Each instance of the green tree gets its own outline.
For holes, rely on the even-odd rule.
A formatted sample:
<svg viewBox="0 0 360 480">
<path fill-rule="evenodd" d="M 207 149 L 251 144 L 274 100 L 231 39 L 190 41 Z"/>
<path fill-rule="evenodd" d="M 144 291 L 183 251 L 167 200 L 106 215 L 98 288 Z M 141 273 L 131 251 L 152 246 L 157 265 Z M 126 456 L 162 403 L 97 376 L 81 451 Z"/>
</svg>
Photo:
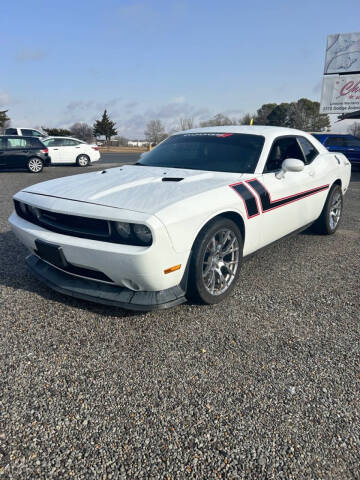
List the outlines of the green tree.
<svg viewBox="0 0 360 480">
<path fill-rule="evenodd" d="M 290 127 L 306 131 L 322 131 L 327 130 L 330 126 L 330 122 L 328 114 L 319 114 L 320 106 L 320 102 L 312 101 L 306 98 L 300 98 L 297 102 L 293 102 L 290 106 Z"/>
<path fill-rule="evenodd" d="M 254 118 L 254 124 L 259 125 L 268 125 L 268 117 L 269 115 L 274 109 L 277 105 L 276 103 L 267 103 L 269 104 L 264 104 L 258 109 Z"/>
<path fill-rule="evenodd" d="M 70 130 L 62 128 L 49 128 L 41 127 L 43 131 L 45 131 L 46 132 L 48 136 L 62 136 L 67 137 L 72 135 Z"/>
<path fill-rule="evenodd" d="M 268 114 L 267 119 L 267 125 L 287 127 L 291 127 L 290 110 L 290 103 L 282 103 L 275 106 L 272 111 Z"/>
<path fill-rule="evenodd" d="M 10 121 L 10 119 L 7 115 L 8 110 L 4 110 L 6 111 L 0 111 L 0 132 L 2 132 L 8 125 Z"/>
<path fill-rule="evenodd" d="M 94 124 L 93 129 L 93 134 L 95 137 L 103 135 L 107 139 L 105 140 L 110 141 L 112 136 L 117 135 L 117 130 L 115 127 L 116 124 L 110 118 L 108 114 L 106 109 L 105 109 L 101 120 L 97 120 Z"/>
</svg>

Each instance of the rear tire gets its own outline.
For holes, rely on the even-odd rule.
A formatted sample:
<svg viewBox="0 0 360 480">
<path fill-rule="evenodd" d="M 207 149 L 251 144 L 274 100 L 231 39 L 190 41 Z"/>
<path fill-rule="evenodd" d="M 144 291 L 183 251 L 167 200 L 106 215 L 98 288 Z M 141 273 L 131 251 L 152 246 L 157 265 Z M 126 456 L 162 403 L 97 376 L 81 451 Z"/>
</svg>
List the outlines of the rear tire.
<svg viewBox="0 0 360 480">
<path fill-rule="evenodd" d="M 334 234 L 338 227 L 341 219 L 343 207 L 343 198 L 342 191 L 340 185 L 336 184 L 331 188 L 320 216 L 313 226 L 315 231 L 320 234 L 327 235 Z"/>
<path fill-rule="evenodd" d="M 90 160 L 89 156 L 85 155 L 86 154 L 82 154 L 78 156 L 76 160 L 76 164 L 81 167 L 86 167 L 90 164 Z"/>
<path fill-rule="evenodd" d="M 40 173 L 43 169 L 44 164 L 42 160 L 41 159 L 37 157 L 32 157 L 34 158 L 30 158 L 27 163 L 27 169 L 32 173 Z"/>
<path fill-rule="evenodd" d="M 222 217 L 220 217 L 210 222 L 201 230 L 194 244 L 190 264 L 187 295 L 189 299 L 202 303 L 209 304 L 215 304 L 220 302 L 232 292 L 239 274 L 242 262 L 243 241 L 241 233 L 237 225 L 232 220 Z"/>
</svg>

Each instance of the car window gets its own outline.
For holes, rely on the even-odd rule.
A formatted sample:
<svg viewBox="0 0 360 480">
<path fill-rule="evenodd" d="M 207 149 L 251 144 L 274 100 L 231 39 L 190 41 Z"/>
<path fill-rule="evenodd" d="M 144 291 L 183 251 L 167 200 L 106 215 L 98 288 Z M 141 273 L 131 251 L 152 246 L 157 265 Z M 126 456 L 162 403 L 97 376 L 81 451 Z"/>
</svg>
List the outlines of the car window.
<svg viewBox="0 0 360 480">
<path fill-rule="evenodd" d="M 336 147 L 344 147 L 345 145 L 345 141 L 344 137 L 336 136 L 332 136 L 328 137 L 325 143 L 325 146 Z"/>
<path fill-rule="evenodd" d="M 8 128 L 5 130 L 5 134 L 8 135 L 17 135 L 17 129 L 13 128 Z"/>
<path fill-rule="evenodd" d="M 276 171 L 281 169 L 282 163 L 285 159 L 290 158 L 300 159 L 305 162 L 304 156 L 295 137 L 281 137 L 275 140 L 270 151 L 264 170 L 264 172 L 271 172 Z"/>
<path fill-rule="evenodd" d="M 22 135 L 27 136 L 34 136 L 38 137 L 42 136 L 41 133 L 36 130 L 28 129 L 21 129 Z"/>
<path fill-rule="evenodd" d="M 38 138 L 34 137 L 29 137 L 31 138 L 27 138 L 27 143 L 33 148 L 39 148 L 39 149 L 43 148 L 43 144 Z"/>
<path fill-rule="evenodd" d="M 63 142 L 62 145 L 65 146 L 73 146 L 78 145 L 79 142 L 78 142 L 74 140 L 65 138 L 64 140 L 63 138 Z"/>
<path fill-rule="evenodd" d="M 43 140 L 43 143 L 48 147 L 56 147 L 63 146 L 63 139 L 55 138 L 49 138 L 51 139 L 47 139 Z"/>
<path fill-rule="evenodd" d="M 348 137 L 344 139 L 345 141 L 345 145 L 348 147 L 360 147 L 360 139 L 355 137 Z"/>
<path fill-rule="evenodd" d="M 6 149 L 7 140 L 6 138 L 0 137 L 0 150 L 2 150 Z"/>
<path fill-rule="evenodd" d="M 154 149 L 146 154 L 138 163 L 145 166 L 152 166 L 198 170 L 224 172 L 253 173 L 257 165 L 264 143 L 264 137 L 259 135 L 251 134 L 227 133 L 214 133 L 191 133 L 174 135 L 165 140 Z"/>
<path fill-rule="evenodd" d="M 305 164 L 310 164 L 318 154 L 319 153 L 316 148 L 312 145 L 312 143 L 305 138 L 303 137 L 298 137 L 298 140 L 305 156 Z"/>
<path fill-rule="evenodd" d="M 8 138 L 8 148 L 11 149 L 16 149 L 23 148 L 27 146 L 27 143 L 26 139 L 17 137 L 18 138 L 10 138 L 12 137 Z"/>
</svg>

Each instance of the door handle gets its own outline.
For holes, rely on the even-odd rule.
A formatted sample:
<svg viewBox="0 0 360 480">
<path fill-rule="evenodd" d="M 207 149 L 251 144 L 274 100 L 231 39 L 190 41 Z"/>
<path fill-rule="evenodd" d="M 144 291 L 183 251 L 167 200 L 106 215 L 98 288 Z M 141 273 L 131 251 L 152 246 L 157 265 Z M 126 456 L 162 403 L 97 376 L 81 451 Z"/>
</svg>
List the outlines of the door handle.
<svg viewBox="0 0 360 480">
<path fill-rule="evenodd" d="M 58 148 L 53 148 L 53 150 L 58 150 Z"/>
<path fill-rule="evenodd" d="M 78 149 L 81 147 L 74 147 Z"/>
<path fill-rule="evenodd" d="M 22 153 L 29 153 L 29 150 L 22 150 Z"/>
</svg>

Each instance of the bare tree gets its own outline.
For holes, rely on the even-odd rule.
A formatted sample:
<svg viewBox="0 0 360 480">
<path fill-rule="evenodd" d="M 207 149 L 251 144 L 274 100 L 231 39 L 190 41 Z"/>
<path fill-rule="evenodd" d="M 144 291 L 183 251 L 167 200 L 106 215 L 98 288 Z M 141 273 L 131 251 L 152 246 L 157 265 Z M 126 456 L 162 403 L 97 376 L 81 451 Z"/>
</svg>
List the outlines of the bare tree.
<svg viewBox="0 0 360 480">
<path fill-rule="evenodd" d="M 254 117 L 248 113 L 247 112 L 244 116 L 239 119 L 239 125 L 250 125 L 251 119 Z"/>
<path fill-rule="evenodd" d="M 93 130 L 91 126 L 86 123 L 76 122 L 78 123 L 73 124 L 70 128 L 71 135 L 81 140 L 85 141 L 89 143 L 93 141 Z"/>
<path fill-rule="evenodd" d="M 219 113 L 212 118 L 206 121 L 200 123 L 201 127 L 220 126 L 236 125 L 237 124 L 236 120 L 230 118 L 220 113 Z"/>
<path fill-rule="evenodd" d="M 360 122 L 355 122 L 349 126 L 348 129 L 348 133 L 349 133 L 355 136 L 360 138 Z"/>
<path fill-rule="evenodd" d="M 180 118 L 179 121 L 177 130 L 180 131 L 182 131 L 190 129 L 195 128 L 194 119 L 190 117 L 186 118 L 186 117 L 184 118 Z"/>
<path fill-rule="evenodd" d="M 159 143 L 167 137 L 167 135 L 165 131 L 165 128 L 162 123 L 159 119 L 155 120 L 151 120 L 147 123 L 145 131 L 144 130 L 145 139 L 151 143 L 159 144 L 157 143 Z"/>
</svg>

